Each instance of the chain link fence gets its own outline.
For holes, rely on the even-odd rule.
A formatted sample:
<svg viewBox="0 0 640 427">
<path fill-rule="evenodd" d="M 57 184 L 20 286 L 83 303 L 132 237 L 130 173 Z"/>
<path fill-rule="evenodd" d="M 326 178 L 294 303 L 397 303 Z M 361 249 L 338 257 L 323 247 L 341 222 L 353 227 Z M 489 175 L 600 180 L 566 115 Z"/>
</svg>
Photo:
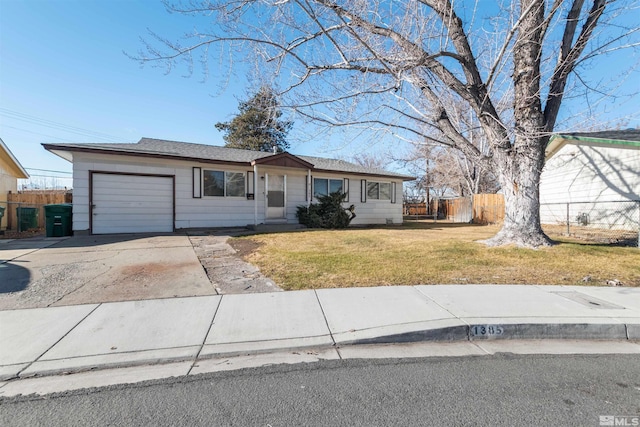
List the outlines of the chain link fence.
<svg viewBox="0 0 640 427">
<path fill-rule="evenodd" d="M 541 204 L 540 212 L 543 229 L 547 234 L 567 236 L 591 242 L 628 246 L 640 247 L 640 200 L 629 200 L 625 201 L 591 202 L 549 203 Z"/>
</svg>

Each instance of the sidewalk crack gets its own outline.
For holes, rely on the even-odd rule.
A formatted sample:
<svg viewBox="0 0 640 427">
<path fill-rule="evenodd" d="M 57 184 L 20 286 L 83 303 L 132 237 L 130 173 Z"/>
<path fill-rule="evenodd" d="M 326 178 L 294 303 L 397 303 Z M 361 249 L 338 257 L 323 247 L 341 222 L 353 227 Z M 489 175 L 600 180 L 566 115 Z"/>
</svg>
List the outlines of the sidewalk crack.
<svg viewBox="0 0 640 427">
<path fill-rule="evenodd" d="M 217 306 L 206 333 L 205 334 L 201 345 L 186 375 L 184 375 L 188 377 L 198 362 L 201 353 L 206 343 L 206 340 L 211 330 L 217 314 L 223 301 L 224 295 L 220 295 L 220 299 Z"/>
<path fill-rule="evenodd" d="M 17 373 L 16 377 L 20 378 L 20 374 L 28 369 L 35 363 L 39 361 L 41 357 L 45 355 L 49 351 L 53 348 L 59 343 L 75 329 L 100 307 L 103 303 L 99 303 L 88 313 L 81 319 L 61 337 L 55 342 L 45 350 L 31 362 Z"/>
<path fill-rule="evenodd" d="M 337 345 L 330 327 L 329 326 L 326 314 L 323 308 L 320 300 L 316 290 L 314 289 L 313 288 L 314 295 L 315 295 L 319 305 L 322 314 L 330 336 L 333 344 L 333 347 L 337 349 Z M 343 359 L 342 356 L 339 351 L 336 351 L 341 361 Z"/>
</svg>

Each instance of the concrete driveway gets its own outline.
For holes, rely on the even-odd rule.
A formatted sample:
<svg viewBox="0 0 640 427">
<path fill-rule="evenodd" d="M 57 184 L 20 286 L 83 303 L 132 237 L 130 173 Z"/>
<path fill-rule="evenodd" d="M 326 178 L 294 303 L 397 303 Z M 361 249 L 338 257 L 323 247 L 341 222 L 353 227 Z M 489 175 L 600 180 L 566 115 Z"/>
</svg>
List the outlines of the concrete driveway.
<svg viewBox="0 0 640 427">
<path fill-rule="evenodd" d="M 183 234 L 166 234 L 162 235 L 126 235 L 76 236 L 68 238 L 33 238 L 0 243 L 0 310 L 29 308 L 159 298 L 213 295 L 217 293 L 195 253 L 189 237 Z"/>
</svg>

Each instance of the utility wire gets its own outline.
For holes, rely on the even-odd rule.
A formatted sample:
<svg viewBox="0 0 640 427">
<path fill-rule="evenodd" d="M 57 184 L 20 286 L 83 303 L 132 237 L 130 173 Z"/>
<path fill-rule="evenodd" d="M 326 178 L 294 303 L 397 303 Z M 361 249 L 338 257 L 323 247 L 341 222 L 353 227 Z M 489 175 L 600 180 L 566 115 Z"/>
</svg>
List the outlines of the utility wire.
<svg viewBox="0 0 640 427">
<path fill-rule="evenodd" d="M 55 136 L 41 133 L 25 129 L 7 125 L 3 125 L 4 128 L 8 128 L 17 130 L 19 131 L 37 135 L 42 136 L 49 138 L 53 140 L 58 140 L 64 142 L 71 142 L 66 138 L 60 138 L 59 136 Z M 30 141 L 26 142 L 22 142 L 25 143 L 40 144 L 39 142 L 35 141 Z"/>
<path fill-rule="evenodd" d="M 73 178 L 71 177 L 64 177 L 52 175 L 31 174 L 30 174 L 28 175 L 31 177 L 39 177 L 52 178 L 64 180 L 69 180 Z M 29 178 L 20 178 L 24 180 L 29 180 Z"/>
<path fill-rule="evenodd" d="M 123 138 L 100 132 L 94 131 L 49 120 L 0 107 L 0 115 L 4 116 L 8 118 L 21 121 L 39 126 L 58 130 L 84 136 L 114 142 L 123 142 Z"/>
<path fill-rule="evenodd" d="M 59 173 L 66 174 L 72 174 L 72 172 L 64 171 L 49 170 L 33 168 L 25 167 L 25 169 L 30 170 L 45 172 Z"/>
</svg>

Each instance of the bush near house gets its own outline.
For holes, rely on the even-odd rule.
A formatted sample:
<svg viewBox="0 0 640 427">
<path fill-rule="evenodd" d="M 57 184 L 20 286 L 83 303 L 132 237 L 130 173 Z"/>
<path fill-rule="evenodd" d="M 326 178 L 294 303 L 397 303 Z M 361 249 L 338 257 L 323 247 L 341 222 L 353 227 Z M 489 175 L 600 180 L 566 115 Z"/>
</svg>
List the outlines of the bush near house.
<svg viewBox="0 0 640 427">
<path fill-rule="evenodd" d="M 311 203 L 309 207 L 298 205 L 296 215 L 300 223 L 310 228 L 318 228 L 339 229 L 348 227 L 350 223 L 356 216 L 354 212 L 354 207 L 352 204 L 349 209 L 344 209 L 342 205 L 347 197 L 346 193 L 335 192 L 325 196 L 318 196 L 319 203 Z"/>
</svg>

